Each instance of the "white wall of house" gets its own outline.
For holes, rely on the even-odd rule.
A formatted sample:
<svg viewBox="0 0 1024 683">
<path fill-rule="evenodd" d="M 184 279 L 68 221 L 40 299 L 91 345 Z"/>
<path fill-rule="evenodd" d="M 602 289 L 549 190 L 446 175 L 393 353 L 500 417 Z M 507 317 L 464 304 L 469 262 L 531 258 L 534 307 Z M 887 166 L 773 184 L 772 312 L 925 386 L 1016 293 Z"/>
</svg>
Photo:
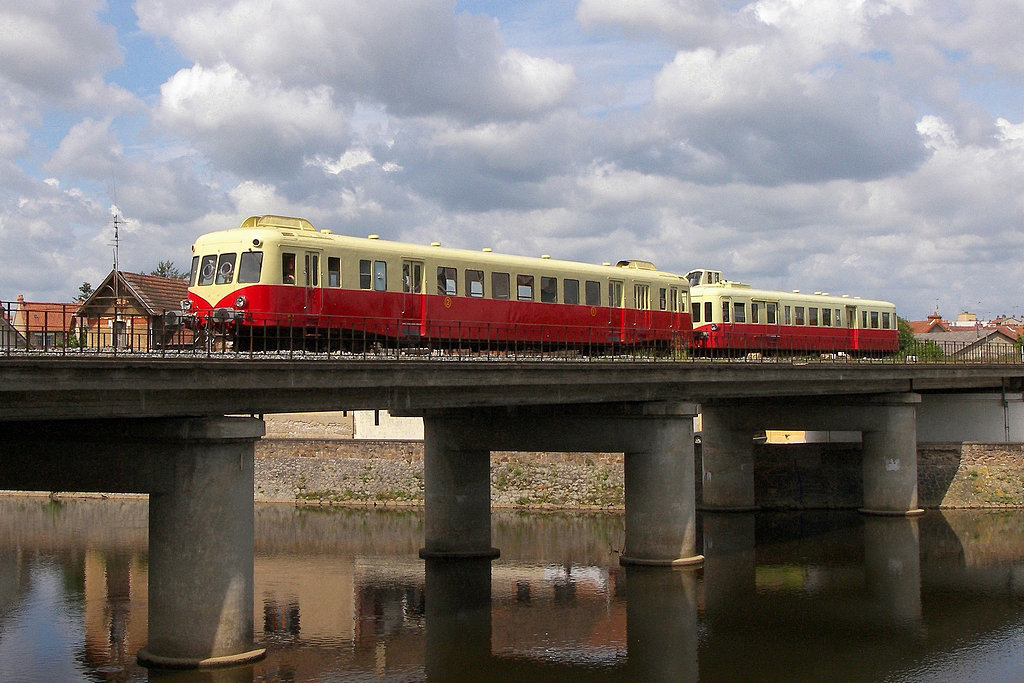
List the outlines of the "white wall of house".
<svg viewBox="0 0 1024 683">
<path fill-rule="evenodd" d="M 415 417 L 394 417 L 384 410 L 354 411 L 354 427 L 353 438 L 358 439 L 395 439 L 422 440 L 424 436 L 423 422 L 421 418 Z"/>
</svg>

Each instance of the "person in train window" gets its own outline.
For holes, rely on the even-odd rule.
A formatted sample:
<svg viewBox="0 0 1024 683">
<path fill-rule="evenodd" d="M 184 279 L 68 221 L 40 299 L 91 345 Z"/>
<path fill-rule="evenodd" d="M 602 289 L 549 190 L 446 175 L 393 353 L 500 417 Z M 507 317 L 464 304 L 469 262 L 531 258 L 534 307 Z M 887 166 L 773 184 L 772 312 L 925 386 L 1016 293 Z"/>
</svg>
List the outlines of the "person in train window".
<svg viewBox="0 0 1024 683">
<path fill-rule="evenodd" d="M 295 254 L 289 253 L 282 253 L 282 264 L 283 282 L 286 284 L 295 284 Z"/>
</svg>

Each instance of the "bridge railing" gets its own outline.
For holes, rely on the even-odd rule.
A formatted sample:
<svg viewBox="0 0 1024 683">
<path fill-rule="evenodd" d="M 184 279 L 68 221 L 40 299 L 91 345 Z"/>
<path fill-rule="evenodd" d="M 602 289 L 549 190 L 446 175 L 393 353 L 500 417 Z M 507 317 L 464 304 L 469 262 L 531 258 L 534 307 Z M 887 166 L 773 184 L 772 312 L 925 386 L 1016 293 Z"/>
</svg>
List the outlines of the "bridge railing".
<svg viewBox="0 0 1024 683">
<path fill-rule="evenodd" d="M 150 315 L 111 310 L 100 316 L 79 315 L 77 304 L 25 304 L 21 302 L 0 302 L 0 355 L 50 355 L 69 356 L 124 355 L 321 358 L 407 358 L 449 360 L 600 359 L 644 361 L 777 363 L 781 360 L 804 362 L 980 363 L 1021 364 L 1024 360 L 1021 343 L 995 342 L 980 335 L 975 340 L 958 342 L 915 340 L 896 352 L 850 350 L 849 342 L 828 329 L 815 336 L 809 327 L 800 327 L 800 344 L 780 336 L 744 337 L 741 349 L 708 348 L 685 331 L 664 331 L 655 333 L 631 326 L 596 325 L 590 326 L 423 321 L 391 318 L 250 314 L 238 319 L 226 312 L 210 325 L 192 330 L 182 312 L 173 310 Z"/>
</svg>

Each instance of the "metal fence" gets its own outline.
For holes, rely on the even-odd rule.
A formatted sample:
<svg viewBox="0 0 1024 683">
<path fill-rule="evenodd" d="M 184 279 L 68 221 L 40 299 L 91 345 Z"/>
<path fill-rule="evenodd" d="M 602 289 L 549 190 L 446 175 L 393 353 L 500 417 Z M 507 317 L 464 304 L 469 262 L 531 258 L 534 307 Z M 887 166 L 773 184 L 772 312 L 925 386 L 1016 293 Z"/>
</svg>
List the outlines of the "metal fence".
<svg viewBox="0 0 1024 683">
<path fill-rule="evenodd" d="M 832 333 L 813 337 L 807 327 L 800 328 L 801 348 L 787 348 L 791 345 L 781 336 L 745 337 L 743 349 L 708 349 L 692 341 L 689 333 L 651 333 L 638 328 L 520 324 L 514 326 L 466 322 L 412 322 L 406 319 L 248 314 L 241 325 L 232 315 L 225 315 L 212 327 L 198 331 L 186 326 L 187 318 L 178 310 L 147 316 L 116 312 L 96 318 L 77 316 L 77 305 L 22 306 L 15 302 L 0 303 L 0 355 L 82 357 L 129 355 L 312 359 L 333 358 L 469 360 L 594 360 L 773 363 L 781 362 L 860 363 L 1024 364 L 1021 343 L 991 343 L 981 337 L 973 342 L 912 341 L 896 352 L 854 352 Z"/>
</svg>

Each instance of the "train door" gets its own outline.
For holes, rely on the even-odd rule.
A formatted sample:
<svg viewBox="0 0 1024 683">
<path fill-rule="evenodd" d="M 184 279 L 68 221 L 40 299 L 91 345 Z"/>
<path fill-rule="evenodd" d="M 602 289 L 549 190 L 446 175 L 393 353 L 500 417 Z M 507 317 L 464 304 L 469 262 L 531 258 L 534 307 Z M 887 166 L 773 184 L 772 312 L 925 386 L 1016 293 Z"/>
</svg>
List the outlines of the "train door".
<svg viewBox="0 0 1024 683">
<path fill-rule="evenodd" d="M 305 251 L 303 265 L 304 292 L 303 303 L 303 311 L 308 314 L 320 316 L 321 299 L 319 290 L 320 284 L 320 265 L 321 255 L 319 251 Z"/>
<path fill-rule="evenodd" d="M 404 336 L 418 338 L 426 333 L 426 308 L 424 300 L 424 265 L 422 261 L 403 260 L 402 265 L 402 332 Z"/>
<path fill-rule="evenodd" d="M 777 349 L 781 339 L 779 302 L 774 301 L 759 302 L 763 309 L 763 320 L 761 321 L 764 326 L 765 334 L 765 345 L 768 350 Z"/>
<path fill-rule="evenodd" d="M 623 331 L 625 324 L 625 317 L 624 298 L 623 293 L 624 285 L 623 281 L 611 280 L 609 282 L 608 296 L 610 336 L 609 341 L 617 342 L 622 340 Z"/>
<path fill-rule="evenodd" d="M 652 325 L 651 298 L 650 285 L 643 283 L 634 283 L 634 301 L 635 307 L 633 333 L 634 335 L 639 334 L 643 336 L 646 331 L 651 329 Z M 635 337 L 632 341 L 636 341 Z"/>
</svg>

